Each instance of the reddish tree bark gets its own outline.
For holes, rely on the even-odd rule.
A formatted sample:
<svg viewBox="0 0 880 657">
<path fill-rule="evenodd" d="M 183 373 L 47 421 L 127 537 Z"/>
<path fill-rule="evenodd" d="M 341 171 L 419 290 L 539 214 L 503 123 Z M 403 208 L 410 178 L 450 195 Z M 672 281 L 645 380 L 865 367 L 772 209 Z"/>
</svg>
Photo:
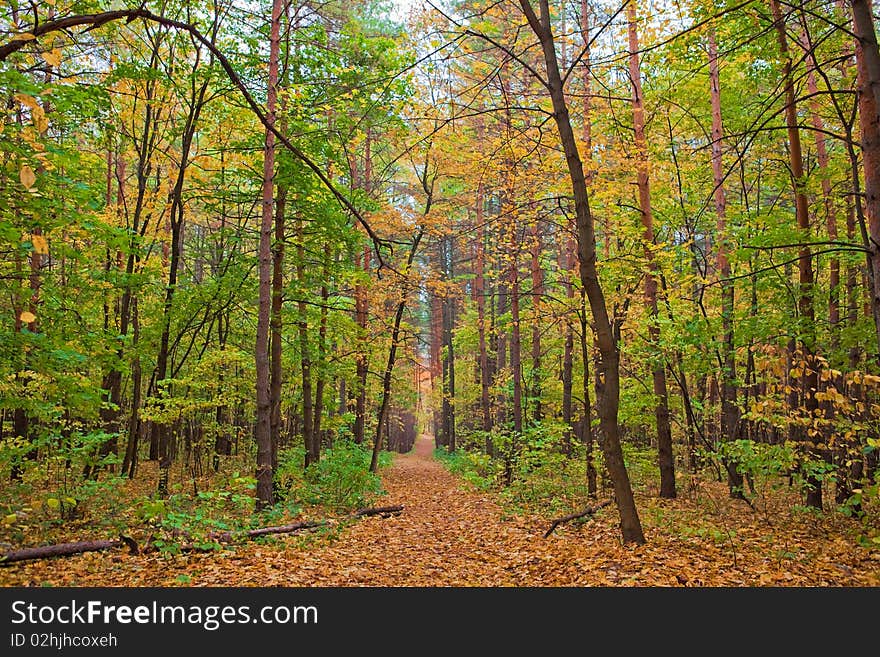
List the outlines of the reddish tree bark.
<svg viewBox="0 0 880 657">
<path fill-rule="evenodd" d="M 648 331 L 652 354 L 652 373 L 660 478 L 660 496 L 666 498 L 676 497 L 674 460 L 668 402 L 668 394 L 665 363 L 660 345 L 660 331 L 658 321 L 658 284 L 656 275 L 658 268 L 652 249 L 654 242 L 653 214 L 651 205 L 647 147 L 645 133 L 645 114 L 642 88 L 637 25 L 636 3 L 632 0 L 627 7 L 629 47 L 629 70 L 633 91 L 632 105 L 636 152 L 636 161 L 638 196 L 648 270 L 645 274 L 644 292 L 646 305 L 650 315 Z"/>
<path fill-rule="evenodd" d="M 724 180 L 722 141 L 724 136 L 723 129 L 717 47 L 715 31 L 713 26 L 708 34 L 711 103 L 712 117 L 712 162 L 717 241 L 716 246 L 716 259 L 721 290 L 722 337 L 721 344 L 721 439 L 727 441 L 739 438 L 739 409 L 737 401 L 736 366 L 734 335 L 734 322 L 735 292 L 728 255 L 730 237 L 726 223 L 727 207 Z M 732 498 L 743 499 L 743 478 L 733 462 L 725 459 L 729 492 Z"/>
<path fill-rule="evenodd" d="M 877 339 L 877 357 L 880 358 L 880 56 L 870 0 L 851 0 L 853 28 L 856 38 L 856 47 L 855 51 L 858 76 L 858 101 L 863 159 L 865 212 L 867 216 L 867 226 L 862 229 L 868 252 L 868 281 L 870 285 L 870 309 L 874 320 Z"/>
<path fill-rule="evenodd" d="M 485 277 L 485 245 L 484 190 L 482 182 L 478 186 L 476 198 L 476 213 L 477 235 L 476 241 L 474 293 L 478 317 L 479 354 L 480 402 L 482 429 L 486 433 L 485 446 L 487 454 L 492 455 L 494 451 L 491 437 L 489 433 L 492 428 L 492 421 L 490 395 L 490 377 L 487 341 L 485 298 L 486 294 Z"/>
<path fill-rule="evenodd" d="M 799 334 L 798 338 L 803 364 L 801 382 L 803 393 L 802 405 L 811 418 L 818 405 L 815 396 L 818 384 L 818 374 L 814 357 L 815 327 L 813 276 L 811 249 L 806 244 L 810 238 L 810 221 L 803 160 L 791 59 L 784 20 L 778 0 L 770 1 L 783 63 L 782 75 L 785 89 L 785 117 L 789 146 L 789 160 L 794 191 L 797 224 L 804 245 L 800 247 L 798 262 L 799 284 L 798 310 L 799 316 Z M 806 505 L 822 509 L 822 491 L 821 480 L 812 475 L 807 475 Z M 810 443 L 801 427 L 792 425 L 797 438 Z M 813 444 L 807 450 L 814 456 L 821 456 Z"/>
<path fill-rule="evenodd" d="M 256 492 L 257 508 L 261 509 L 274 504 L 274 488 L 272 459 L 274 438 L 271 432 L 271 418 L 272 412 L 270 388 L 269 337 L 271 302 L 272 238 L 274 201 L 275 135 L 273 131 L 277 98 L 280 24 L 283 0 L 273 0 L 270 31 L 269 66 L 266 113 L 267 127 L 264 149 L 261 219 L 258 257 L 259 263 L 259 300 L 255 350 L 256 386 L 256 413 L 254 434 L 257 447 L 256 472 L 257 487 Z"/>
</svg>

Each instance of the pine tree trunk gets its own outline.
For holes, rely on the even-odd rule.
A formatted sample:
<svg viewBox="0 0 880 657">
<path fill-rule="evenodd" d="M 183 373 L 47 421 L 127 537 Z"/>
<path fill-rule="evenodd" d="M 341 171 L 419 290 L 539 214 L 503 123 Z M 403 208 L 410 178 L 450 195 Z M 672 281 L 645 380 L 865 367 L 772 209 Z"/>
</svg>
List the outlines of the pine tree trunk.
<svg viewBox="0 0 880 657">
<path fill-rule="evenodd" d="M 535 422 L 540 422 L 543 416 L 541 396 L 542 396 L 541 347 L 541 321 L 543 286 L 543 271 L 541 267 L 540 258 L 542 247 L 542 238 L 540 228 L 540 224 L 536 221 L 532 234 L 531 264 L 532 302 L 533 315 L 531 349 L 531 375 L 532 385 L 529 393 L 533 401 L 532 417 Z"/>
<path fill-rule="evenodd" d="M 492 422 L 490 392 L 490 375 L 487 342 L 487 334 L 485 300 L 486 291 L 485 280 L 485 254 L 484 193 L 482 181 L 478 186 L 476 201 L 476 215 L 477 229 L 474 291 L 478 317 L 480 389 L 480 404 L 482 424 L 482 429 L 485 433 L 485 448 L 488 455 L 493 456 L 494 450 L 491 436 Z"/>
<path fill-rule="evenodd" d="M 867 224 L 863 231 L 868 251 L 868 279 L 870 286 L 870 306 L 875 326 L 877 345 L 876 355 L 880 360 L 880 56 L 870 0 L 851 0 L 853 27 L 856 38 L 856 62 L 858 74 L 858 100 L 865 187 L 864 193 Z"/>
<path fill-rule="evenodd" d="M 657 265 L 652 249 L 654 242 L 653 214 L 651 205 L 647 147 L 645 133 L 645 114 L 642 88 L 637 27 L 636 4 L 633 0 L 627 5 L 629 48 L 629 69 L 633 92 L 632 102 L 636 152 L 637 186 L 648 270 L 645 274 L 644 296 L 650 316 L 648 330 L 651 349 L 653 390 L 655 401 L 655 411 L 660 479 L 660 496 L 664 498 L 676 498 L 676 487 L 665 362 L 660 344 L 660 331 L 658 321 L 658 302 Z"/>
<path fill-rule="evenodd" d="M 254 434 L 257 447 L 256 470 L 256 504 L 258 511 L 274 504 L 273 458 L 272 411 L 270 383 L 269 332 L 270 327 L 273 219 L 274 201 L 275 134 L 267 129 L 264 150 L 260 236 L 258 253 L 259 269 L 259 295 L 255 352 L 256 386 L 256 413 Z M 266 118 L 269 125 L 274 127 L 277 96 L 279 47 L 282 0 L 273 0 L 270 31 L 269 72 L 267 95 Z"/>
<path fill-rule="evenodd" d="M 722 151 L 723 129 L 717 47 L 714 27 L 709 32 L 709 60 L 712 116 L 712 163 L 716 220 L 716 259 L 721 291 L 721 305 L 722 327 L 721 352 L 722 369 L 721 376 L 721 418 L 720 437 L 722 441 L 733 441 L 740 437 L 739 428 L 740 414 L 737 399 L 736 368 L 734 329 L 735 290 L 731 275 L 731 268 L 728 256 L 730 238 L 726 221 L 727 210 Z M 730 498 L 743 499 L 743 477 L 734 463 L 725 458 L 724 463 L 727 475 Z"/>
<path fill-rule="evenodd" d="M 815 326 L 812 258 L 810 248 L 805 244 L 811 239 L 809 210 L 805 186 L 805 178 L 791 59 L 784 20 L 778 0 L 770 1 L 783 62 L 783 76 L 786 103 L 785 116 L 789 145 L 789 159 L 794 190 L 797 224 L 803 244 L 800 248 L 798 260 L 799 284 L 798 310 L 799 316 L 799 342 L 803 373 L 801 379 L 804 413 L 812 418 L 817 407 L 816 392 L 818 385 L 818 376 L 815 358 Z M 807 475 L 806 505 L 822 509 L 822 481 L 813 475 Z M 808 453 L 813 457 L 821 457 L 820 451 L 804 432 L 802 427 L 797 427 L 798 438 L 807 443 Z"/>
</svg>

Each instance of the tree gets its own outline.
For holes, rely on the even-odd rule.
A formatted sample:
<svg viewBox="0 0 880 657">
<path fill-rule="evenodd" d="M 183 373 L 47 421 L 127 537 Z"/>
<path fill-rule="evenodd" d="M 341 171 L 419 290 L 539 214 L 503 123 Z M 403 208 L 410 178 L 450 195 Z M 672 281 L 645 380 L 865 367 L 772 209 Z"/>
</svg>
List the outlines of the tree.
<svg viewBox="0 0 880 657">
<path fill-rule="evenodd" d="M 575 204 L 580 279 L 591 307 L 600 354 L 598 373 L 602 388 L 597 391 L 602 439 L 603 455 L 613 484 L 624 542 L 644 543 L 644 538 L 620 444 L 617 413 L 619 401 L 619 349 L 596 268 L 596 247 L 595 232 L 580 152 L 572 128 L 561 75 L 559 69 L 548 1 L 539 0 L 537 13 L 529 0 L 520 0 L 521 9 L 532 31 L 539 41 L 543 52 L 546 80 L 542 81 L 551 98 L 560 144 L 564 151 Z"/>
<path fill-rule="evenodd" d="M 254 435 L 257 446 L 257 464 L 256 469 L 258 509 L 270 506 L 274 503 L 274 491 L 272 459 L 273 443 L 278 438 L 271 433 L 272 409 L 270 391 L 269 332 L 271 305 L 272 227 L 274 208 L 275 140 L 274 126 L 277 95 L 282 0 L 273 0 L 270 30 L 269 73 L 267 92 L 267 127 L 263 157 L 262 207 L 259 246 L 259 301 L 255 351 L 256 381 L 256 415 Z"/>
</svg>

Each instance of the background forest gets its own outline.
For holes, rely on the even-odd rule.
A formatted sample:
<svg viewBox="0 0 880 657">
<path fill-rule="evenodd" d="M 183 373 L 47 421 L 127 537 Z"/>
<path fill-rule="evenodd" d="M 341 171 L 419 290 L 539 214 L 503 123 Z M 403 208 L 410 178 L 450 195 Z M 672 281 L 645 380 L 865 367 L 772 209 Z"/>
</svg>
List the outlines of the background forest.
<svg viewBox="0 0 880 657">
<path fill-rule="evenodd" d="M 780 518 L 843 528 L 847 543 L 872 555 L 878 551 L 878 450 L 880 446 L 880 56 L 870 1 L 514 0 L 430 3 L 401 10 L 373 1 L 5 1 L 0 16 L 0 492 L 0 538 L 6 549 L 84 538 L 135 536 L 166 552 L 220 547 L 220 533 L 343 514 L 382 502 L 381 467 L 429 433 L 444 464 L 479 489 L 497 494 L 509 511 L 552 518 L 588 507 L 588 518 L 608 501 L 618 541 L 640 544 L 668 525 L 735 543 L 728 527 L 685 527 L 656 501 L 683 498 L 679 513 L 724 503 L 761 523 Z"/>
</svg>

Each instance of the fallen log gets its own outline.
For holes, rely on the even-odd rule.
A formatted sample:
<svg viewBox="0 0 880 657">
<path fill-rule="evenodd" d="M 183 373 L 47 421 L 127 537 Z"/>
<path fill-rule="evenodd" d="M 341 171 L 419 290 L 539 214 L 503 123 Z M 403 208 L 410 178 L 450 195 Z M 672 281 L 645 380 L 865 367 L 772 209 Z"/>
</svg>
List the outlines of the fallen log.
<svg viewBox="0 0 880 657">
<path fill-rule="evenodd" d="M 362 508 L 355 511 L 352 515 L 354 517 L 362 517 L 379 515 L 385 517 L 392 515 L 399 515 L 403 510 L 403 505 L 397 505 L 393 506 L 368 508 Z"/>
<path fill-rule="evenodd" d="M 136 542 L 128 536 L 123 536 L 117 539 L 82 541 L 12 550 L 0 555 L 0 566 L 16 562 L 63 556 L 70 556 L 92 551 L 99 551 L 127 545 L 133 555 L 141 552 Z M 268 535 L 294 533 L 298 531 L 326 526 L 336 522 L 370 516 L 379 516 L 386 517 L 401 513 L 404 507 L 400 505 L 380 507 L 358 509 L 353 513 L 336 520 L 303 521 L 286 525 L 265 527 L 241 532 L 220 532 L 208 534 L 208 538 L 222 542 L 230 542 L 238 538 L 250 539 Z M 181 551 L 190 551 L 198 549 L 191 545 L 184 545 Z M 148 553 L 153 547 L 149 540 L 143 551 Z"/>
<path fill-rule="evenodd" d="M 68 556 L 93 551 L 99 551 L 124 545 L 128 545 L 131 552 L 137 554 L 139 550 L 135 541 L 127 536 L 119 539 L 93 540 L 72 542 L 13 550 L 0 555 L 0 565 L 21 561 L 41 559 L 62 556 Z"/>
<path fill-rule="evenodd" d="M 304 521 L 286 525 L 260 528 L 238 533 L 232 532 L 209 533 L 209 538 L 227 542 L 239 538 L 255 538 L 267 535 L 293 533 L 306 529 L 311 529 L 330 525 L 334 521 L 328 520 L 321 520 L 317 521 Z M 400 514 L 404 507 L 400 505 L 382 507 L 362 508 L 338 520 L 345 520 L 371 516 L 379 516 L 386 517 Z"/>
<path fill-rule="evenodd" d="M 590 507 L 588 507 L 582 511 L 558 518 L 553 520 L 551 525 L 542 538 L 548 538 L 554 531 L 560 525 L 576 519 L 587 517 L 591 518 L 599 510 L 610 505 L 614 500 L 607 500 Z"/>
<path fill-rule="evenodd" d="M 273 526 L 255 529 L 237 533 L 228 531 L 224 532 L 212 532 L 208 534 L 208 538 L 214 539 L 220 542 L 230 542 L 237 538 L 254 538 L 266 535 L 292 533 L 305 529 L 315 528 L 328 525 L 330 521 L 324 520 L 320 521 L 304 521 L 281 526 Z"/>
</svg>

